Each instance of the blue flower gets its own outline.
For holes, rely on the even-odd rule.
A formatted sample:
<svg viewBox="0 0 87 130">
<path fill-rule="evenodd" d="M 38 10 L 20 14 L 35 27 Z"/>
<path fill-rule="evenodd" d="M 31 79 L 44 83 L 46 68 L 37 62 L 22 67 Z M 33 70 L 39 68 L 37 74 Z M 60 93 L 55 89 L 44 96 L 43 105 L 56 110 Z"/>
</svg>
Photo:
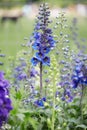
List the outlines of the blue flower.
<svg viewBox="0 0 87 130">
<path fill-rule="evenodd" d="M 42 60 L 44 57 L 45 56 L 44 53 L 40 52 L 36 52 L 36 58 L 39 59 L 37 60 L 42 62 Z"/>
<path fill-rule="evenodd" d="M 46 58 L 45 56 L 42 60 L 43 65 L 47 65 L 50 66 L 50 58 L 46 56 Z"/>
<path fill-rule="evenodd" d="M 35 105 L 39 107 L 44 107 L 44 104 L 42 100 L 38 100 L 34 102 Z"/>
<path fill-rule="evenodd" d="M 34 32 L 34 33 L 33 37 L 37 40 L 39 40 L 41 37 L 41 33 L 39 32 Z"/>
<path fill-rule="evenodd" d="M 46 97 L 42 97 L 44 98 L 39 99 L 34 102 L 35 106 L 40 107 L 44 107 L 44 102 L 46 102 Z"/>
<path fill-rule="evenodd" d="M 81 65 L 81 62 L 78 62 L 78 65 L 75 66 L 74 71 L 72 75 L 72 80 L 73 88 L 77 88 L 79 84 L 87 84 L 87 69 L 85 65 L 85 64 L 82 63 Z"/>
<path fill-rule="evenodd" d="M 40 46 L 40 43 L 39 42 L 35 42 L 32 46 L 33 49 L 35 50 L 39 50 Z"/>
<path fill-rule="evenodd" d="M 43 97 L 42 100 L 46 102 L 46 97 Z"/>
<path fill-rule="evenodd" d="M 48 54 L 50 52 L 50 48 L 48 47 L 43 47 L 41 50 L 42 53 Z"/>
<path fill-rule="evenodd" d="M 35 57 L 34 56 L 31 60 L 31 63 L 34 65 L 32 66 L 36 66 L 38 64 L 39 60 Z"/>
</svg>

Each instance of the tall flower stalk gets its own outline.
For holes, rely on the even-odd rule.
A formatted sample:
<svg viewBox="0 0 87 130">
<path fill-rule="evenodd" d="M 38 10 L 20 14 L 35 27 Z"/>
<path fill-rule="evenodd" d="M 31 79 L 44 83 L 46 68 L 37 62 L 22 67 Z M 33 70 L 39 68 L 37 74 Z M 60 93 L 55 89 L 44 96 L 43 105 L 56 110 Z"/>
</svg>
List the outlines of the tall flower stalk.
<svg viewBox="0 0 87 130">
<path fill-rule="evenodd" d="M 84 85 L 82 85 L 81 88 L 82 92 L 81 92 L 80 105 L 81 117 L 81 121 L 83 121 L 83 103 L 84 91 Z"/>
<path fill-rule="evenodd" d="M 83 62 L 83 57 L 81 62 L 81 58 L 80 61 L 78 61 L 75 67 L 74 72 L 72 76 L 72 81 L 73 87 L 74 89 L 78 87 L 80 87 L 81 92 L 80 95 L 81 93 L 80 102 L 80 108 L 81 118 L 81 122 L 83 122 L 83 106 L 84 92 L 85 89 L 87 84 L 87 67 L 84 61 Z M 84 58 L 86 58 L 85 56 Z"/>
<path fill-rule="evenodd" d="M 1 128 L 3 124 L 7 122 L 9 114 L 12 109 L 12 105 L 11 100 L 9 96 L 9 82 L 4 78 L 4 74 L 1 70 L 0 72 L 0 128 Z"/>
<path fill-rule="evenodd" d="M 42 93 L 42 63 L 40 63 L 40 93 Z"/>
<path fill-rule="evenodd" d="M 45 3 L 44 3 L 40 6 L 39 11 L 39 13 L 37 17 L 36 24 L 34 29 L 33 38 L 33 42 L 32 47 L 35 51 L 35 56 L 33 56 L 33 58 L 31 60 L 33 66 L 37 66 L 35 65 L 39 64 L 40 72 L 40 96 L 42 96 L 43 85 L 42 80 L 43 80 L 42 77 L 43 65 L 51 66 L 50 65 L 50 56 L 49 58 L 48 54 L 51 50 L 52 47 L 54 47 L 55 42 L 52 35 L 52 31 L 48 26 L 50 22 L 51 24 L 51 21 L 49 19 L 50 13 L 48 5 Z"/>
<path fill-rule="evenodd" d="M 56 93 L 56 80 L 55 82 L 57 74 L 59 77 L 58 73 L 58 69 L 56 72 L 56 68 L 57 66 L 56 61 L 54 56 L 52 56 L 52 62 L 51 67 L 53 68 L 54 74 L 52 71 L 51 74 L 53 78 L 52 83 L 53 87 L 52 85 L 53 94 L 53 98 L 52 96 L 53 101 L 52 112 L 52 121 L 51 130 L 55 130 L 55 113 L 56 99 L 56 95 L 55 97 Z M 55 66 L 55 67 L 54 68 L 54 66 Z"/>
</svg>

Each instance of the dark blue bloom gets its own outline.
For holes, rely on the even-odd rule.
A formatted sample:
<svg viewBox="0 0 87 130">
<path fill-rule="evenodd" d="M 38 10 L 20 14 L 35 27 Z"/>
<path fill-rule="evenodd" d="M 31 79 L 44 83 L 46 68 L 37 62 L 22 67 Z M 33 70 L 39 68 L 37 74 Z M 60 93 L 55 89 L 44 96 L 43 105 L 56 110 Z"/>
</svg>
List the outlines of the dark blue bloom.
<svg viewBox="0 0 87 130">
<path fill-rule="evenodd" d="M 39 42 L 35 42 L 32 46 L 33 49 L 35 50 L 39 50 L 40 46 L 40 43 Z"/>
<path fill-rule="evenodd" d="M 48 47 L 42 47 L 41 50 L 42 53 L 48 54 L 50 52 L 50 48 Z"/>
<path fill-rule="evenodd" d="M 34 56 L 31 60 L 32 64 L 35 66 L 38 64 L 39 60 L 35 57 Z"/>
<path fill-rule="evenodd" d="M 42 60 L 44 57 L 45 56 L 44 53 L 40 52 L 36 52 L 36 58 L 39 59 L 37 60 L 42 62 Z"/>
<path fill-rule="evenodd" d="M 47 65 L 50 66 L 50 58 L 47 56 L 43 58 L 42 61 L 43 65 Z"/>
<path fill-rule="evenodd" d="M 75 66 L 74 71 L 72 75 L 72 83 L 74 88 L 77 88 L 79 84 L 87 84 L 87 69 L 85 65 L 85 64 L 82 63 L 81 65 L 81 62 L 79 62 L 78 65 Z"/>
<path fill-rule="evenodd" d="M 34 32 L 34 37 L 37 41 L 38 40 L 41 38 L 41 33 L 39 32 Z"/>
<path fill-rule="evenodd" d="M 44 107 L 44 102 L 46 102 L 46 97 L 44 97 L 42 98 L 37 100 L 33 103 L 38 107 Z"/>
<path fill-rule="evenodd" d="M 46 102 L 46 97 L 43 97 L 42 100 Z"/>
<path fill-rule="evenodd" d="M 42 100 L 37 100 L 35 103 L 35 105 L 39 107 L 43 107 L 44 105 Z"/>
</svg>

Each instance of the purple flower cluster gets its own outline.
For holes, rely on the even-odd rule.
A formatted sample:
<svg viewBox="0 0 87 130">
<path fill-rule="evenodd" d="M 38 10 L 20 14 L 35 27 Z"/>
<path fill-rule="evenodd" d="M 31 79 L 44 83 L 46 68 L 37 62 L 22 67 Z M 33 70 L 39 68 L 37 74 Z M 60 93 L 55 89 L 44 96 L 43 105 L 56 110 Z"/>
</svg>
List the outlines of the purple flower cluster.
<svg viewBox="0 0 87 130">
<path fill-rule="evenodd" d="M 0 72 L 0 126 L 1 128 L 2 124 L 6 122 L 8 118 L 9 112 L 12 110 L 11 101 L 9 97 L 9 89 L 8 91 L 9 86 L 9 82 L 5 79 L 4 78 L 4 73 L 2 72 Z"/>
<path fill-rule="evenodd" d="M 87 66 L 84 65 L 86 64 L 82 64 L 81 62 L 79 63 L 75 66 L 74 72 L 72 76 L 73 87 L 76 88 L 79 86 L 77 85 L 83 85 L 87 84 Z"/>
<path fill-rule="evenodd" d="M 32 45 L 32 47 L 36 52 L 35 56 L 31 59 L 31 63 L 35 66 L 39 63 L 42 63 L 44 65 L 48 65 L 49 67 L 50 63 L 50 57 L 46 55 L 50 52 L 50 50 L 55 46 L 55 42 L 54 39 L 52 35 L 52 31 L 49 27 L 48 29 L 48 25 L 51 21 L 49 20 L 50 12 L 48 9 L 49 9 L 47 5 L 45 3 L 41 5 L 39 11 L 39 17 L 38 15 L 37 20 L 33 35 L 34 41 Z"/>
<path fill-rule="evenodd" d="M 30 70 L 30 78 L 35 77 L 40 74 L 38 72 L 37 70 L 34 70 L 36 69 L 32 67 Z"/>
<path fill-rule="evenodd" d="M 72 102 L 73 98 L 72 93 L 70 89 L 65 89 L 64 93 L 63 94 L 61 99 L 64 101 L 68 102 Z"/>
<path fill-rule="evenodd" d="M 72 93 L 72 84 L 71 84 L 71 71 L 70 70 L 71 70 L 71 64 L 68 62 L 64 60 L 60 61 L 60 65 L 62 65 L 64 67 L 60 70 L 61 77 L 60 78 L 61 78 L 61 82 L 59 84 L 63 90 L 63 91 L 60 96 L 61 96 L 61 99 L 66 102 L 71 102 L 73 100 L 73 93 Z M 62 95 L 62 96 L 61 95 Z"/>
<path fill-rule="evenodd" d="M 15 79 L 20 80 L 18 81 L 25 80 L 26 80 L 27 76 L 27 74 L 25 72 L 26 63 L 20 63 L 20 65 L 18 65 L 15 69 L 15 74 L 14 75 Z"/>
</svg>

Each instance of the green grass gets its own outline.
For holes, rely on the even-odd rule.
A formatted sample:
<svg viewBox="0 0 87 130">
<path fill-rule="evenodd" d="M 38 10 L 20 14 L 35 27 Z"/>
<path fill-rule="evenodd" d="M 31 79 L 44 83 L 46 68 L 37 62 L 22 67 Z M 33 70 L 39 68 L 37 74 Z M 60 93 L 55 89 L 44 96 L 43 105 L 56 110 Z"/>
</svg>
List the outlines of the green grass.
<svg viewBox="0 0 87 130">
<path fill-rule="evenodd" d="M 0 70 L 6 70 L 6 68 L 7 68 L 9 64 L 8 60 L 7 60 L 9 56 L 13 56 L 15 57 L 18 51 L 22 49 L 21 44 L 28 42 L 23 39 L 26 37 L 29 39 L 32 34 L 34 26 L 34 20 L 31 20 L 24 17 L 25 18 L 18 19 L 20 20 L 16 23 L 14 23 L 10 21 L 6 21 L 6 22 L 2 24 L 1 22 L 0 25 L 0 48 L 2 51 L 2 53 L 6 54 L 6 57 L 5 58 L 1 58 L 0 56 L 0 61 L 3 61 L 4 62 L 4 66 L 2 66 L 4 67 L 0 66 Z M 78 17 L 78 21 L 79 33 L 80 38 L 87 38 L 87 27 L 86 29 L 87 23 L 87 19 L 82 17 L 80 17 L 82 18 Z M 68 19 L 69 25 L 71 22 L 72 17 L 69 17 Z M 73 46 L 73 44 L 70 45 Z"/>
<path fill-rule="evenodd" d="M 87 18 L 86 17 L 84 18 L 79 18 L 78 24 L 79 32 L 80 37 L 83 37 L 87 39 L 87 30 L 86 26 L 87 22 Z"/>
<path fill-rule="evenodd" d="M 6 57 L 2 59 L 1 57 L 0 60 L 1 61 L 3 61 L 5 65 L 4 65 L 4 69 L 6 69 L 6 67 L 8 64 L 7 62 L 9 61 L 7 60 L 9 56 L 16 56 L 17 52 L 21 49 L 22 49 L 21 44 L 22 44 L 28 41 L 25 41 L 24 39 L 26 36 L 29 40 L 31 33 L 32 35 L 33 27 L 34 22 L 32 20 L 25 18 L 21 18 L 23 19 L 18 19 L 20 20 L 16 23 L 14 23 L 10 21 L 6 21 L 6 22 L 2 24 L 1 22 L 0 25 L 0 48 L 2 51 L 2 53 L 6 54 Z M 3 67 L 1 66 L 0 66 L 0 71 Z"/>
</svg>

